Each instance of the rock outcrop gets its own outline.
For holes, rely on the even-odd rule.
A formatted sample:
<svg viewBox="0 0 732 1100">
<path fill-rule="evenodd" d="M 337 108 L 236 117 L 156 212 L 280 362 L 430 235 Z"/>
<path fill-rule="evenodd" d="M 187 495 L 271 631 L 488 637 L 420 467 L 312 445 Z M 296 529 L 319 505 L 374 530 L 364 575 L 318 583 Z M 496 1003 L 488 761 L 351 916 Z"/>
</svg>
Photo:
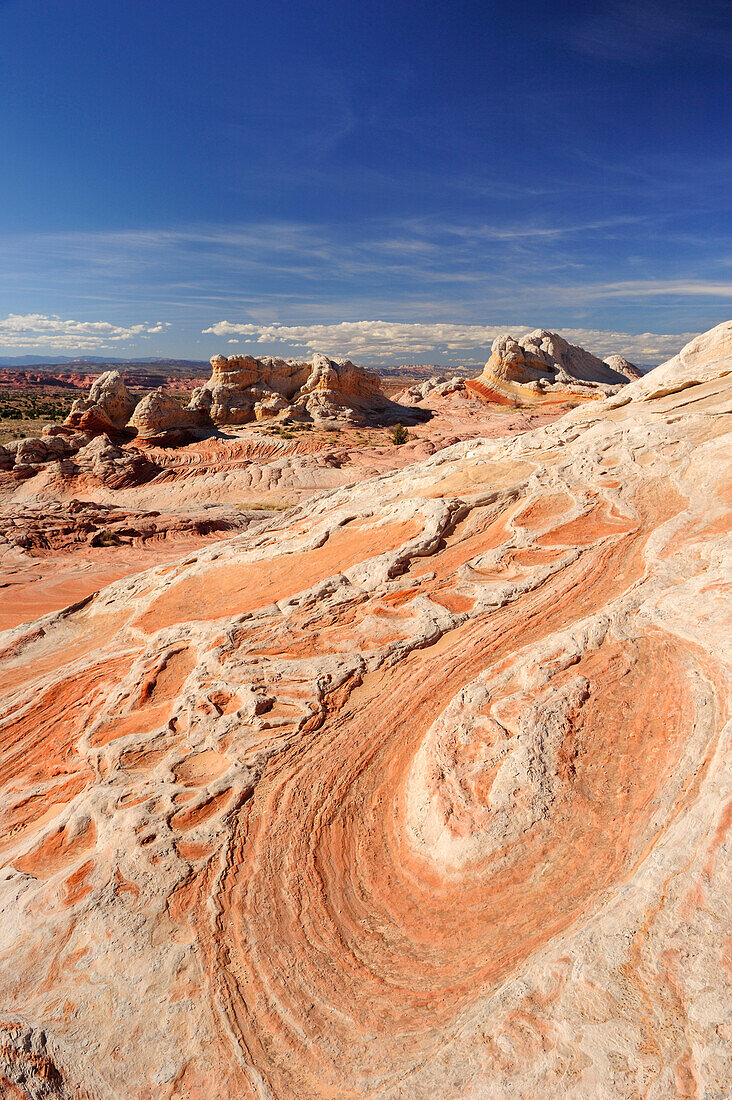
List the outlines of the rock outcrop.
<svg viewBox="0 0 732 1100">
<path fill-rule="evenodd" d="M 113 584 L 82 603 L 2 635 L 0 954 L 0 1084 L 11 1095 L 48 1073 L 66 1097 L 247 1100 L 536 1098 L 728 1096 L 732 1090 L 730 930 L 732 918 L 729 431 L 732 333 L 731 323 L 693 342 L 677 358 L 603 402 L 585 404 L 551 425 L 510 440 L 471 440 L 390 475 L 329 493 L 228 542 Z"/>
<path fill-rule="evenodd" d="M 187 512 L 135 512 L 119 507 L 75 498 L 67 502 L 59 502 L 54 505 L 31 502 L 0 510 L 0 548 L 10 547 L 28 551 L 67 551 L 80 546 L 106 547 L 126 545 L 142 546 L 154 542 L 190 536 L 205 537 L 212 535 L 235 534 L 262 520 L 263 515 L 214 505 Z"/>
<path fill-rule="evenodd" d="M 75 477 L 87 482 L 91 481 L 115 490 L 138 485 L 154 477 L 157 472 L 157 467 L 146 455 L 134 449 L 116 446 L 104 433 L 96 436 L 73 456 L 72 465 L 59 469 L 59 475 L 64 478 Z"/>
<path fill-rule="evenodd" d="M 192 411 L 211 420 L 217 426 L 243 424 L 284 413 L 297 417 L 305 416 L 315 420 L 343 420 L 362 423 L 389 410 L 390 405 L 381 391 L 378 375 L 354 364 L 349 360 L 332 360 L 316 352 L 311 363 L 269 357 L 260 359 L 239 355 L 228 357 L 217 355 L 211 359 L 212 375 L 208 383 L 195 391 L 188 407 Z"/>
<path fill-rule="evenodd" d="M 457 375 L 449 377 L 443 374 L 431 377 L 423 382 L 412 385 L 398 395 L 397 400 L 403 403 L 420 403 L 430 397 L 445 397 L 455 393 L 461 393 L 465 391 L 465 381 Z"/>
<path fill-rule="evenodd" d="M 558 334 L 542 330 L 537 330 L 517 340 L 509 335 L 498 336 L 494 341 L 490 357 L 481 375 L 465 384 L 469 392 L 484 400 L 500 404 L 532 404 L 548 400 L 572 401 L 603 398 L 616 392 L 617 387 L 640 375 L 639 370 L 622 357 L 614 356 L 604 361 L 579 346 L 571 344 Z"/>
<path fill-rule="evenodd" d="M 73 428 L 93 434 L 104 432 L 119 432 L 125 428 L 137 403 L 137 398 L 130 394 L 119 371 L 113 370 L 102 374 L 92 383 L 88 398 L 78 398 L 73 404 L 65 424 Z"/>
<path fill-rule="evenodd" d="M 136 406 L 128 423 L 129 427 L 135 431 L 136 438 L 149 442 L 162 443 L 175 443 L 184 441 L 190 434 L 191 430 L 201 425 L 202 418 L 192 410 L 184 407 L 161 387 L 144 396 Z"/>
<path fill-rule="evenodd" d="M 642 377 L 642 371 L 634 364 L 621 355 L 616 354 L 605 357 L 604 361 L 614 372 L 632 381 Z"/>
<path fill-rule="evenodd" d="M 68 427 L 64 429 L 56 425 L 48 425 L 49 434 L 12 441 L 0 447 L 0 491 L 12 488 L 13 484 L 43 475 L 59 483 L 72 480 L 92 482 L 114 490 L 138 485 L 151 479 L 159 469 L 148 456 L 135 449 L 118 446 L 105 434 L 97 430 L 85 432 Z"/>
</svg>

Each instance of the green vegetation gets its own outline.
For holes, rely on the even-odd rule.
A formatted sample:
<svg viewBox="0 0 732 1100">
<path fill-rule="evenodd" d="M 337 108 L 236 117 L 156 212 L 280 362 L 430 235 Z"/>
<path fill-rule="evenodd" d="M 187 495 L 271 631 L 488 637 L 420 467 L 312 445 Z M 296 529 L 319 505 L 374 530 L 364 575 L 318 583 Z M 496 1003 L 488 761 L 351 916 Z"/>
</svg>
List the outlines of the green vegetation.
<svg viewBox="0 0 732 1100">
<path fill-rule="evenodd" d="M 280 503 L 259 501 L 236 504 L 236 507 L 242 511 L 258 511 L 263 510 L 286 511 L 295 506 L 292 502 L 282 502 Z"/>
<path fill-rule="evenodd" d="M 95 533 L 91 540 L 91 546 L 96 547 L 107 547 L 120 545 L 121 541 L 120 537 L 114 532 L 108 528 L 102 528 Z"/>
<path fill-rule="evenodd" d="M 37 394 L 31 391 L 0 391 L 0 421 L 62 421 L 67 416 L 72 402 L 77 395 L 55 395 Z"/>
<path fill-rule="evenodd" d="M 63 394 L 40 392 L 33 390 L 0 390 L 0 446 L 12 440 L 39 436 L 44 425 L 50 422 L 62 422 L 68 414 L 71 404 L 78 394 L 73 392 Z"/>
<path fill-rule="evenodd" d="M 392 442 L 395 445 L 401 445 L 407 442 L 409 438 L 408 430 L 401 424 L 397 424 L 394 429 L 391 436 Z"/>
<path fill-rule="evenodd" d="M 295 434 L 304 431 L 313 431 L 313 424 L 298 424 L 288 420 L 269 425 L 265 423 L 260 422 L 258 426 L 263 428 L 269 434 L 278 436 L 279 438 L 288 439 L 295 438 Z"/>
</svg>

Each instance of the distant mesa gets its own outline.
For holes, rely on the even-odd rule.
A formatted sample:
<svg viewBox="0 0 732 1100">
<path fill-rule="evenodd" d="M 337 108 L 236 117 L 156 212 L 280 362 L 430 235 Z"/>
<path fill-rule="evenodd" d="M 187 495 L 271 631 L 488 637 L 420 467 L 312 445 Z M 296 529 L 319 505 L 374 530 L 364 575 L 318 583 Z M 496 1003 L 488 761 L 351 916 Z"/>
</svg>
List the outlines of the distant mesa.
<svg viewBox="0 0 732 1100">
<path fill-rule="evenodd" d="M 480 376 L 465 383 L 469 392 L 487 402 L 499 404 L 533 404 L 549 401 L 601 399 L 614 394 L 619 387 L 642 376 L 640 370 L 622 356 L 614 355 L 603 361 L 578 345 L 571 344 L 557 333 L 544 330 L 536 330 L 518 339 L 507 334 L 499 335 L 493 342 L 491 355 Z"/>
</svg>

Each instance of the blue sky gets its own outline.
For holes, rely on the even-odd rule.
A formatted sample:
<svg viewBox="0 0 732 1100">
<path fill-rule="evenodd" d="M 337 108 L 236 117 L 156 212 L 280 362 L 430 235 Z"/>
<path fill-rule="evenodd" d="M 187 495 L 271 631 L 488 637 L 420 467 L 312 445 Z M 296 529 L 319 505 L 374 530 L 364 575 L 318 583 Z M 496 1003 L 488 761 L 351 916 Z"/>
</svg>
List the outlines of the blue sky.
<svg viewBox="0 0 732 1100">
<path fill-rule="evenodd" d="M 220 0 L 0 0 L 0 355 L 98 354 L 205 358 L 217 351 L 290 354 L 317 349 L 367 362 L 481 362 L 496 332 L 553 327 L 604 354 L 618 350 L 647 363 L 667 357 L 689 336 L 732 316 L 730 10 L 726 2 L 460 2 L 347 3 Z"/>
</svg>

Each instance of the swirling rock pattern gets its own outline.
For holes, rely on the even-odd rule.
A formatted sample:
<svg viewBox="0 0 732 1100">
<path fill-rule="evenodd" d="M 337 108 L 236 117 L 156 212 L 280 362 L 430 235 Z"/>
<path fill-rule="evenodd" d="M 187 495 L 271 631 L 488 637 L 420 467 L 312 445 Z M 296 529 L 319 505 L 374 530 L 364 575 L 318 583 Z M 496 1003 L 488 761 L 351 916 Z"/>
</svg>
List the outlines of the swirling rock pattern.
<svg viewBox="0 0 732 1100">
<path fill-rule="evenodd" d="M 0 732 L 3 868 L 0 879 L 0 1085 L 25 1097 L 46 1072 L 58 1096 L 105 1098 L 545 1097 L 728 1096 L 732 1085 L 729 827 L 732 823 L 730 748 L 730 323 L 609 401 L 588 404 L 550 425 L 514 438 L 457 444 L 412 467 L 326 494 L 237 538 L 112 585 L 79 605 L 4 634 L 0 680 L 7 710 Z"/>
</svg>

